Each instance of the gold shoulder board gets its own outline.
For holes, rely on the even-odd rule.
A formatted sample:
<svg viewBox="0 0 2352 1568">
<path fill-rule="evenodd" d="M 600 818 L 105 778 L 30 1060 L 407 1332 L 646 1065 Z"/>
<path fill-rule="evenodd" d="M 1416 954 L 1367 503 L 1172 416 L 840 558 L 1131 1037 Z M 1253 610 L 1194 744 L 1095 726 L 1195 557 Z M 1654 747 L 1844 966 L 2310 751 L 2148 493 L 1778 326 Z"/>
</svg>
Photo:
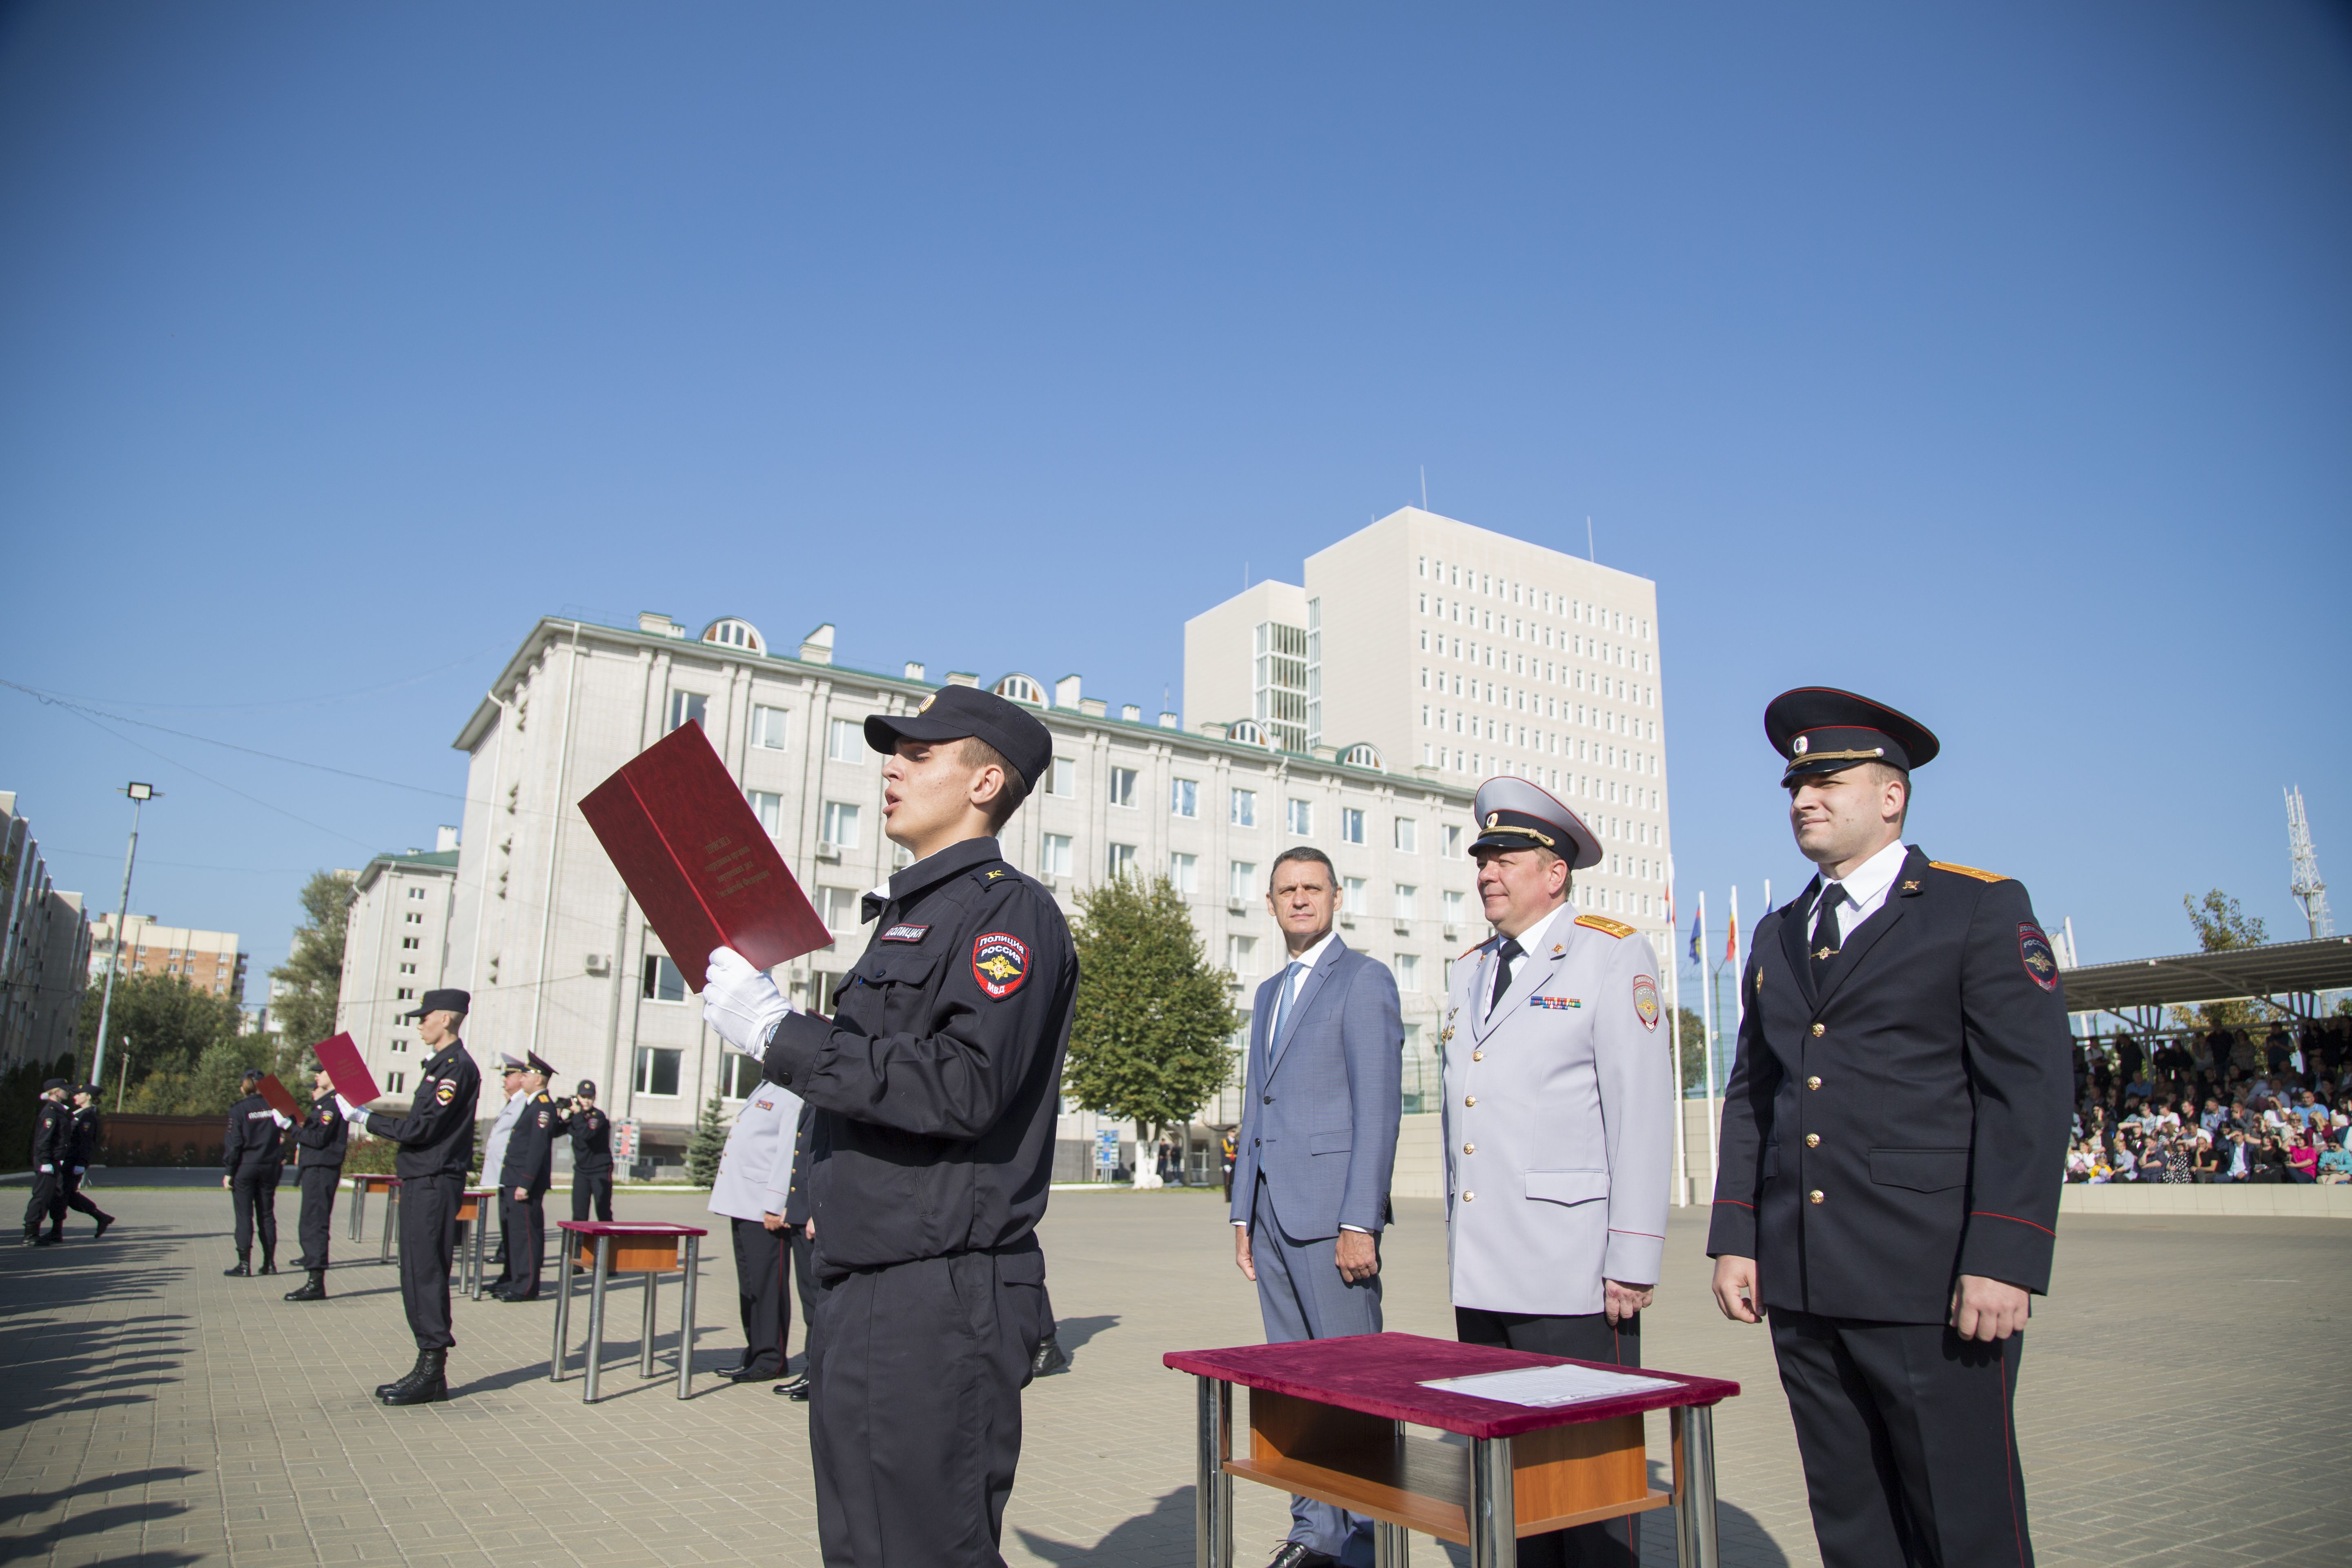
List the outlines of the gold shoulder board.
<svg viewBox="0 0 2352 1568">
<path fill-rule="evenodd" d="M 1457 958 L 1466 958 L 1478 952 L 1486 945 L 1486 942 L 1483 938 L 1480 942 L 1474 943 L 1462 953 Z"/>
<path fill-rule="evenodd" d="M 1959 864 L 1931 861 L 1931 867 L 1937 869 L 1972 878 L 1987 883 L 2013 879 L 2003 875 Z"/>
<path fill-rule="evenodd" d="M 1605 917 L 1595 915 L 1580 916 L 1575 923 L 1580 926 L 1602 931 L 1619 939 L 1626 938 L 1635 934 L 1635 928 Z"/>
</svg>

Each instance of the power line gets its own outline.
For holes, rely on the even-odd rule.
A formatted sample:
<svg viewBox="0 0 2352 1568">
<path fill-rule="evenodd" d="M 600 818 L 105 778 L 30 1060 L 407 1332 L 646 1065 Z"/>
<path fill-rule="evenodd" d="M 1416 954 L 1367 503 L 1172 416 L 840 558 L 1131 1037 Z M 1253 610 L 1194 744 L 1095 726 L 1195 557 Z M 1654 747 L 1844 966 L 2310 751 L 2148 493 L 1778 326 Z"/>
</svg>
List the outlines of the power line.
<svg viewBox="0 0 2352 1568">
<path fill-rule="evenodd" d="M 227 704 L 173 704 L 84 697 L 71 694 L 58 694 L 64 700 L 104 704 L 108 706 L 164 711 L 248 711 L 315 706 L 395 690 L 426 680 L 496 651 L 503 643 L 495 643 L 450 663 L 392 683 L 342 692 L 278 701 Z"/>
</svg>

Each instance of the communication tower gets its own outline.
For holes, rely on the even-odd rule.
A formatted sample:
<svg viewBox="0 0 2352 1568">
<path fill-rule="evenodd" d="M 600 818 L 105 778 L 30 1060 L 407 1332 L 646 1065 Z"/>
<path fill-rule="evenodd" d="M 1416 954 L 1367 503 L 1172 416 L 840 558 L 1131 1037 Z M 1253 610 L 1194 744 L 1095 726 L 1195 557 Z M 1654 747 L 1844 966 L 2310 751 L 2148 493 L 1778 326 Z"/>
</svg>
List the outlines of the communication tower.
<svg viewBox="0 0 2352 1568">
<path fill-rule="evenodd" d="M 2289 822 L 2291 863 L 2291 893 L 2304 907 L 2311 939 L 2334 936 L 2333 922 L 2308 826 L 2303 797 L 2298 785 L 2284 790 Z"/>
</svg>

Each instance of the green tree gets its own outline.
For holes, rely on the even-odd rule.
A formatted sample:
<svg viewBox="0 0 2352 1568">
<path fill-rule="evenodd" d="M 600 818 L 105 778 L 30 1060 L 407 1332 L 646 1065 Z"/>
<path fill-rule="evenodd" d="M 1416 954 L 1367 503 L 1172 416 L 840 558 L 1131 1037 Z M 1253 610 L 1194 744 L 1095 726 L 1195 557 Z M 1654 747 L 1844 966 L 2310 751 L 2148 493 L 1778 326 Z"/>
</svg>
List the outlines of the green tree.
<svg viewBox="0 0 2352 1568">
<path fill-rule="evenodd" d="M 688 1147 L 686 1163 L 688 1181 L 693 1184 L 707 1187 L 714 1183 L 727 1139 L 728 1130 L 723 1115 L 720 1097 L 715 1090 L 702 1109 Z"/>
<path fill-rule="evenodd" d="M 1706 1061 L 1704 1023 L 1697 1013 L 1686 1007 L 1677 1009 L 1682 1085 L 1686 1094 L 1705 1094 Z M 1727 1048 L 1719 1054 L 1722 1068 L 1718 1075 L 1717 1089 L 1720 1093 L 1723 1079 L 1727 1077 L 1732 1052 Z"/>
<path fill-rule="evenodd" d="M 2213 888 L 2201 897 L 2183 895 L 2184 910 L 2198 936 L 2201 952 L 2218 952 L 2263 945 L 2268 941 L 2264 920 L 2243 913 L 2240 901 Z M 2285 1016 L 2264 1002 L 2231 1001 L 2169 1010 L 2170 1020 L 2175 1029 L 2207 1032 L 2227 1028 L 2242 1039 L 2250 1030 L 2266 1033 L 2269 1026 Z"/>
<path fill-rule="evenodd" d="M 118 1084 L 126 1071 L 131 1094 L 123 1108 L 158 1114 L 201 1114 L 215 1109 L 208 1104 L 180 1110 L 199 1061 L 213 1046 L 240 1037 L 245 1017 L 235 1001 L 192 986 L 178 977 L 166 974 L 129 974 L 117 978 L 110 1019 L 109 1070 Z M 92 1058 L 103 985 L 86 987 L 78 1016 L 78 1071 L 86 1071 Z M 161 1079 L 151 1092 L 148 1079 Z"/>
<path fill-rule="evenodd" d="M 287 962 L 268 972 L 271 979 L 283 983 L 285 989 L 269 1005 L 279 1035 L 296 1051 L 335 1033 L 350 906 L 352 891 L 352 873 L 322 869 L 312 874 L 299 895 L 304 920 L 296 929 Z"/>
<path fill-rule="evenodd" d="M 1080 970 L 1064 1089 L 1087 1110 L 1139 1124 L 1138 1164 L 1142 1166 L 1163 1128 L 1185 1123 L 1226 1083 L 1233 1058 L 1226 1043 L 1238 1023 L 1227 972 L 1207 963 L 1183 899 L 1164 877 L 1147 884 L 1119 877 L 1079 894 L 1073 932 Z"/>
</svg>

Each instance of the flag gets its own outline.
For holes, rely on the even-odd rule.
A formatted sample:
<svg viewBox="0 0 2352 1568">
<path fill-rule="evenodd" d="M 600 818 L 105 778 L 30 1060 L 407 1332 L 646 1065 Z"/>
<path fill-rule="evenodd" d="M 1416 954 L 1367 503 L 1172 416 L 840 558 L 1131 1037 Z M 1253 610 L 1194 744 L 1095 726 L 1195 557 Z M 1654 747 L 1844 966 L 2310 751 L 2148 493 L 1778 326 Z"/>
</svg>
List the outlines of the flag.
<svg viewBox="0 0 2352 1568">
<path fill-rule="evenodd" d="M 1703 958 L 1700 952 L 1701 930 L 1701 917 L 1695 913 L 1689 944 L 1689 957 L 1694 965 L 1703 964 Z"/>
<path fill-rule="evenodd" d="M 1727 920 L 1727 945 L 1725 958 L 1725 963 L 1731 963 L 1737 959 L 1738 950 L 1738 945 L 1737 915 L 1735 911 Z"/>
</svg>

